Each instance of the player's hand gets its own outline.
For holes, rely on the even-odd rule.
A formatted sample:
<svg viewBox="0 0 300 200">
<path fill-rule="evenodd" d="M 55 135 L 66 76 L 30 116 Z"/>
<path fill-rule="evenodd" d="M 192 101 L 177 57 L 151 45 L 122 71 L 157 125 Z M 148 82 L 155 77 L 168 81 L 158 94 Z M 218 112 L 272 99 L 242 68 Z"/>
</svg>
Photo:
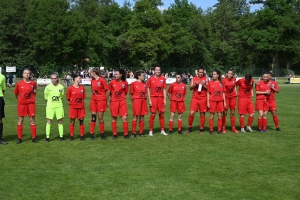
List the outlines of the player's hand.
<svg viewBox="0 0 300 200">
<path fill-rule="evenodd" d="M 200 80 L 194 82 L 195 87 L 197 84 L 198 86 L 200 82 L 198 81 Z"/>
<path fill-rule="evenodd" d="M 210 103 L 207 103 L 207 107 L 210 108 Z"/>
<path fill-rule="evenodd" d="M 226 102 L 224 102 L 224 109 L 226 106 Z"/>
<path fill-rule="evenodd" d="M 149 101 L 149 106 L 152 107 L 152 103 L 153 102 Z"/>
<path fill-rule="evenodd" d="M 266 94 L 270 94 L 270 90 L 268 90 L 267 89 Z"/>
<path fill-rule="evenodd" d="M 164 99 L 164 106 L 166 106 L 166 101 Z"/>
<path fill-rule="evenodd" d="M 110 105 L 110 102 L 107 102 L 107 107 L 111 106 Z"/>
</svg>

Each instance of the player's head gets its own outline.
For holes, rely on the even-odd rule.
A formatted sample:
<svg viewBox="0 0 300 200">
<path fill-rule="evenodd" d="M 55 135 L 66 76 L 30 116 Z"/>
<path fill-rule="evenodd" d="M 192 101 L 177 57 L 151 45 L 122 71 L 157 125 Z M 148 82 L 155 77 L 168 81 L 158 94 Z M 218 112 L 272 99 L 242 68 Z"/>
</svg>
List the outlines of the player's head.
<svg viewBox="0 0 300 200">
<path fill-rule="evenodd" d="M 271 72 L 267 73 L 269 74 L 269 80 L 272 80 L 273 73 Z"/>
<path fill-rule="evenodd" d="M 182 72 L 177 72 L 176 75 L 176 81 L 177 83 L 181 83 L 182 81 Z"/>
<path fill-rule="evenodd" d="M 205 69 L 203 67 L 199 67 L 198 70 L 198 75 L 199 77 L 203 77 L 205 72 L 204 73 Z"/>
<path fill-rule="evenodd" d="M 24 79 L 29 79 L 31 74 L 31 71 L 29 69 L 25 68 L 23 71 L 22 75 Z"/>
<path fill-rule="evenodd" d="M 98 76 L 100 76 L 100 72 L 99 68 L 92 68 L 90 72 L 91 76 L 94 78 L 96 76 L 100 77 Z"/>
<path fill-rule="evenodd" d="M 245 80 L 248 82 L 250 82 L 252 79 L 252 75 L 250 74 L 246 74 L 245 76 Z"/>
<path fill-rule="evenodd" d="M 268 82 L 269 80 L 269 75 L 270 77 L 269 72 L 264 72 L 262 75 L 262 79 L 264 82 Z"/>
<path fill-rule="evenodd" d="M 126 71 L 122 69 L 117 69 L 116 71 L 115 69 L 115 74 L 114 75 L 116 80 L 119 80 L 126 81 Z"/>
<path fill-rule="evenodd" d="M 50 76 L 52 84 L 57 85 L 59 81 L 59 77 L 58 73 L 55 72 L 50 75 Z"/>
<path fill-rule="evenodd" d="M 218 70 L 214 70 L 212 74 L 212 79 L 215 81 L 220 81 L 221 83 L 221 72 Z"/>
<path fill-rule="evenodd" d="M 139 70 L 139 71 L 136 72 L 134 76 L 137 80 L 139 80 L 143 82 L 145 79 L 145 73 L 144 72 Z"/>
<path fill-rule="evenodd" d="M 75 83 L 79 83 L 77 84 L 81 83 L 82 79 L 82 76 L 78 73 L 79 74 L 75 74 L 73 77 L 73 82 Z"/>
<path fill-rule="evenodd" d="M 160 76 L 161 74 L 161 68 L 159 64 L 156 64 L 154 67 L 154 75 L 156 76 Z"/>
<path fill-rule="evenodd" d="M 230 79 L 234 76 L 234 71 L 232 69 L 228 69 L 226 75 L 227 78 Z"/>
</svg>

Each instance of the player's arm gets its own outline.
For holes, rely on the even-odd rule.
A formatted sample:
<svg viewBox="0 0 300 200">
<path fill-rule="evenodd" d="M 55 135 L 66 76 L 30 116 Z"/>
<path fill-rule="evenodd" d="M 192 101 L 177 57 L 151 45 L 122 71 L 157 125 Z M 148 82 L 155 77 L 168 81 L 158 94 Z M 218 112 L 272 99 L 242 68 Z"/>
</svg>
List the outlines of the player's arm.
<svg viewBox="0 0 300 200">
<path fill-rule="evenodd" d="M 34 83 L 34 88 L 33 93 L 35 97 L 36 95 L 37 87 L 37 83 L 35 81 Z"/>
<path fill-rule="evenodd" d="M 19 97 L 19 89 L 18 85 L 20 84 L 16 83 L 18 84 L 15 86 L 14 93 L 17 100 Z"/>
<path fill-rule="evenodd" d="M 171 100 L 172 92 L 172 88 L 173 88 L 171 84 L 168 89 L 167 95 L 169 99 L 170 100 Z"/>
<path fill-rule="evenodd" d="M 210 92 L 207 92 L 207 107 L 210 108 L 210 102 L 209 104 L 210 96 Z"/>
<path fill-rule="evenodd" d="M 166 106 L 166 99 L 167 93 L 165 87 L 163 91 L 164 97 L 164 106 Z"/>
<path fill-rule="evenodd" d="M 206 82 L 204 83 L 201 82 L 203 88 L 204 87 L 206 90 L 208 87 L 207 82 L 208 84 L 208 78 L 206 78 Z"/>
<path fill-rule="evenodd" d="M 190 85 L 190 90 L 194 90 L 194 88 L 198 85 L 197 82 L 194 82 L 194 78 L 193 78 Z"/>
<path fill-rule="evenodd" d="M 147 91 L 149 104 L 151 107 L 152 105 L 150 92 L 150 88 L 148 86 Z"/>
<path fill-rule="evenodd" d="M 272 86 L 271 88 L 274 92 L 279 93 L 280 92 L 280 88 L 279 88 L 277 83 L 275 83 L 273 88 Z"/>
<path fill-rule="evenodd" d="M 66 94 L 66 98 L 69 102 L 70 101 L 71 93 L 71 89 L 69 88 L 71 88 L 70 86 L 67 90 Z"/>
<path fill-rule="evenodd" d="M 226 97 L 224 92 L 222 92 L 223 95 L 224 107 L 226 107 Z"/>
<path fill-rule="evenodd" d="M 47 103 L 49 93 L 48 88 L 48 87 L 47 85 L 44 91 L 44 98 L 46 101 Z"/>
</svg>

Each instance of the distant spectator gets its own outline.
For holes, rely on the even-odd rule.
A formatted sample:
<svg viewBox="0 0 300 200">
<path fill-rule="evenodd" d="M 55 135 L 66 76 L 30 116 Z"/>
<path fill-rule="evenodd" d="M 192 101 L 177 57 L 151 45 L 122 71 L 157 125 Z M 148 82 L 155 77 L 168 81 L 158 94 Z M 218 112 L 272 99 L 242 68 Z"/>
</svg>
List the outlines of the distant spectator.
<svg viewBox="0 0 300 200">
<path fill-rule="evenodd" d="M 14 77 L 11 72 L 8 77 L 9 86 L 8 84 L 9 88 L 13 86 L 12 85 Z"/>
</svg>

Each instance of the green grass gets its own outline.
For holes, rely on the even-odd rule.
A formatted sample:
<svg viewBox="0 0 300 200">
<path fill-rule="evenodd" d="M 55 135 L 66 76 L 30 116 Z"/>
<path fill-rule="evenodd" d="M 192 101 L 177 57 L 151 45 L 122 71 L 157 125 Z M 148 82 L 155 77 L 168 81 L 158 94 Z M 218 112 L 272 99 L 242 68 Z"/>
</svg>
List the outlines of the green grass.
<svg viewBox="0 0 300 200">
<path fill-rule="evenodd" d="M 281 92 L 277 97 L 278 111 L 282 132 L 277 133 L 269 113 L 269 133 L 246 133 L 234 134 L 228 131 L 227 135 L 216 135 L 212 136 L 208 134 L 208 120 L 206 120 L 206 129 L 203 135 L 198 134 L 199 115 L 195 116 L 194 127 L 192 134 L 163 136 L 158 134 L 159 128 L 158 117 L 156 117 L 154 137 L 150 137 L 127 140 L 123 140 L 120 118 L 118 122 L 119 139 L 112 141 L 109 111 L 105 115 L 107 141 L 101 141 L 98 134 L 95 141 L 87 140 L 83 142 L 79 141 L 77 128 L 75 141 L 62 143 L 58 139 L 57 122 L 53 123 L 51 130 L 51 143 L 44 143 L 45 133 L 45 102 L 42 97 L 43 88 L 38 88 L 37 101 L 37 114 L 36 119 L 39 143 L 35 144 L 31 142 L 29 127 L 29 119 L 25 118 L 23 136 L 24 142 L 19 145 L 14 144 L 17 140 L 16 129 L 17 119 L 16 100 L 13 94 L 13 89 L 7 89 L 5 94 L 6 108 L 6 118 L 4 118 L 4 138 L 9 144 L 0 146 L 1 157 L 0 166 L 0 199 L 146 199 L 281 199 L 300 199 L 300 160 L 299 85 L 280 84 Z M 64 119 L 64 126 L 65 138 L 69 138 L 68 133 L 69 120 L 66 115 Z M 86 101 L 87 115 L 85 122 L 86 132 L 88 132 L 90 115 Z M 183 128 L 187 128 L 187 119 L 188 111 L 184 115 Z M 257 130 L 257 114 L 254 121 L 253 128 Z M 189 92 L 186 103 L 188 109 L 191 93 Z M 165 123 L 167 128 L 169 112 L 166 112 Z M 145 124 L 146 134 L 148 130 L 148 115 Z M 64 107 L 67 114 L 67 100 Z"/>
</svg>

